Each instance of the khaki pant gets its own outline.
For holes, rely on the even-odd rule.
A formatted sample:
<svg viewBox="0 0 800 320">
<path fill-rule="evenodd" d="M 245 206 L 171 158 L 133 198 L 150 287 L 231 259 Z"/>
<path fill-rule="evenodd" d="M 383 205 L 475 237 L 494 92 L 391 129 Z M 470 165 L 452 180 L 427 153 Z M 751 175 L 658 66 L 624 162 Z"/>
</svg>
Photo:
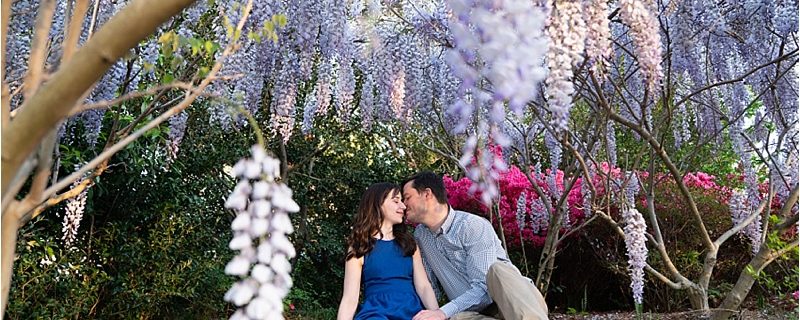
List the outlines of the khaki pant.
<svg viewBox="0 0 800 320">
<path fill-rule="evenodd" d="M 459 313 L 449 319 L 455 320 L 480 320 L 484 319 L 531 320 L 547 319 L 548 309 L 543 296 L 533 284 L 521 275 L 519 271 L 510 264 L 502 262 L 496 262 L 489 268 L 486 281 L 490 295 L 499 310 L 498 314 L 491 312 L 483 312 L 493 314 L 489 316 L 477 312 L 467 311 Z"/>
</svg>

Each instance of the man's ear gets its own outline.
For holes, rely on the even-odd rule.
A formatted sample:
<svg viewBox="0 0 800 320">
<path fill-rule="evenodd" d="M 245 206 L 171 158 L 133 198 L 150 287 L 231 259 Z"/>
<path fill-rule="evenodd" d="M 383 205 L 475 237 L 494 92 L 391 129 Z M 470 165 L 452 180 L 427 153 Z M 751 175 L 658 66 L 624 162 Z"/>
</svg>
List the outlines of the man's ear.
<svg viewBox="0 0 800 320">
<path fill-rule="evenodd" d="M 428 199 L 433 196 L 433 193 L 431 189 L 429 188 L 425 188 L 424 193 L 425 191 L 425 198 Z"/>
</svg>

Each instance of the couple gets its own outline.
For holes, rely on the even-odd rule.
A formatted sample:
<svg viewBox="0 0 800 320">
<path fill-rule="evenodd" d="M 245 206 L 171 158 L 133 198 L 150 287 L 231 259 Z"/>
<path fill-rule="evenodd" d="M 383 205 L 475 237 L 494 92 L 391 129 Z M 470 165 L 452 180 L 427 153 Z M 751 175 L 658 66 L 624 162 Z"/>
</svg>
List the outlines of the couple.
<svg viewBox="0 0 800 320">
<path fill-rule="evenodd" d="M 344 290 L 338 313 L 338 319 L 372 319 L 547 319 L 547 307 L 542 295 L 528 279 L 523 277 L 510 261 L 489 221 L 479 216 L 453 209 L 448 205 L 446 191 L 441 177 L 431 172 L 421 172 L 408 179 L 400 186 L 389 183 L 378 183 L 369 187 L 362 197 L 348 244 L 345 268 Z M 450 301 L 439 308 L 432 284 L 438 283 L 443 287 Z M 411 223 L 419 223 L 412 238 L 403 222 L 404 214 Z M 356 315 L 360 288 L 363 281 L 365 297 Z"/>
</svg>

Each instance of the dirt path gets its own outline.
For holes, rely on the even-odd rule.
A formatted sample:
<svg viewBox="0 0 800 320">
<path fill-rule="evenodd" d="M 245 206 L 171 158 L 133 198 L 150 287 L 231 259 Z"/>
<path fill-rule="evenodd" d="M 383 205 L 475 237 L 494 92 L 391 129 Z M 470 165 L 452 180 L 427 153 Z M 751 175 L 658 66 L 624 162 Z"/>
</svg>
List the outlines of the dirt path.
<svg viewBox="0 0 800 320">
<path fill-rule="evenodd" d="M 635 312 L 610 312 L 606 313 L 576 314 L 550 314 L 548 319 L 555 320 L 618 320 L 637 319 Z M 798 320 L 798 315 L 797 311 L 792 312 L 779 310 L 744 310 L 734 319 L 751 320 Z M 692 319 L 704 319 L 703 315 L 697 312 L 680 312 L 678 313 L 644 313 L 640 319 L 647 320 L 669 320 Z"/>
</svg>

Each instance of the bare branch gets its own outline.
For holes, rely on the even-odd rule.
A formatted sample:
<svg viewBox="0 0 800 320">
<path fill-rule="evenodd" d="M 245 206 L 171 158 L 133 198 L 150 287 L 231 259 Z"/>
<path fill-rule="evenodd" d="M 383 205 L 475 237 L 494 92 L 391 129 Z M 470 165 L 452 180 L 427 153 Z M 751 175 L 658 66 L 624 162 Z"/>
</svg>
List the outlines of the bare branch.
<svg viewBox="0 0 800 320">
<path fill-rule="evenodd" d="M 460 169 L 463 174 L 466 174 L 467 172 L 466 168 L 461 164 L 459 159 L 452 155 L 444 152 L 440 150 L 439 149 L 429 145 L 423 141 L 420 140 L 420 141 L 426 149 L 433 152 L 454 162 Z"/>
<path fill-rule="evenodd" d="M 768 204 L 767 200 L 762 201 L 758 208 L 751 213 L 747 218 L 724 233 L 713 243 L 718 247 L 732 236 L 743 229 L 757 218 Z"/>
<path fill-rule="evenodd" d="M 37 91 L 42 80 L 42 74 L 46 57 L 48 50 L 47 44 L 56 2 L 55 0 L 43 0 L 39 8 L 33 37 L 25 84 L 24 98 L 27 100 Z"/>
<path fill-rule="evenodd" d="M 777 258 L 780 257 L 794 249 L 800 244 L 800 239 L 795 238 L 792 242 L 789 243 L 784 247 L 778 250 L 772 252 L 766 257 L 765 262 L 756 272 L 761 272 L 764 268 Z"/>
<path fill-rule="evenodd" d="M 5 70 L 7 53 L 6 49 L 7 45 L 8 25 L 10 20 L 11 10 L 11 6 L 14 0 L 7 0 L 2 2 L 0 10 L 2 17 L 0 20 L 0 54 L 0 73 L 2 73 L 2 88 L 2 92 L 0 95 L 0 111 L 2 119 L 1 122 L 2 128 L 8 125 L 10 118 L 10 90 L 5 78 L 6 73 Z"/>
<path fill-rule="evenodd" d="M 36 158 L 31 157 L 22 164 L 20 169 L 17 174 L 12 181 L 8 190 L 3 189 L 4 193 L 2 199 L 2 209 L 4 213 L 10 203 L 14 201 L 18 191 L 19 191 L 27 180 L 30 172 L 36 165 Z"/>
<path fill-rule="evenodd" d="M 785 202 L 780 212 L 780 216 L 785 217 L 789 216 L 793 207 L 797 204 L 798 200 L 798 185 L 795 186 Z M 787 228 L 797 223 L 798 221 L 798 215 L 796 212 L 793 216 L 788 218 L 784 221 L 780 223 L 776 226 L 776 230 L 782 230 Z"/>
<path fill-rule="evenodd" d="M 47 184 L 50 175 L 51 169 L 53 151 L 56 145 L 57 129 L 53 129 L 45 138 L 41 144 L 38 156 L 38 168 L 36 173 L 34 176 L 30 191 L 25 197 L 25 198 L 37 203 L 43 201 L 42 194 Z"/>
<path fill-rule="evenodd" d="M 127 53 L 129 49 L 154 32 L 159 25 L 193 2 L 192 0 L 163 1 L 159 0 L 134 0 L 112 18 L 75 54 L 74 58 L 60 68 L 58 72 L 36 94 L 24 102 L 19 113 L 12 122 L 2 128 L 2 183 L 0 187 L 5 193 L 11 180 L 23 162 L 39 144 L 46 134 L 68 115 L 80 96 L 102 76 L 114 62 Z M 14 134 L 23 131 L 27 134 Z"/>
<path fill-rule="evenodd" d="M 677 290 L 687 288 L 686 284 L 691 282 L 688 279 L 678 274 L 677 277 L 680 281 L 678 282 L 673 281 L 658 271 L 651 267 L 648 262 L 645 266 L 645 270 L 649 273 L 654 276 L 658 279 L 672 288 Z M 624 239 L 625 235 L 624 231 L 615 220 L 601 210 L 595 211 L 595 215 L 600 216 L 604 220 L 609 223 L 612 228 L 618 235 Z"/>
<path fill-rule="evenodd" d="M 692 212 L 695 222 L 700 230 L 704 244 L 708 250 L 714 249 L 714 245 L 710 237 L 694 200 L 688 189 L 682 179 L 682 175 L 671 161 L 664 148 L 647 132 L 642 129 L 638 126 L 626 120 L 615 113 L 609 110 L 609 116 L 616 121 L 637 132 L 643 139 L 647 140 L 658 156 L 662 159 L 672 175 L 682 194 L 687 201 Z"/>
<path fill-rule="evenodd" d="M 82 105 L 79 107 L 72 110 L 69 116 L 73 116 L 85 111 L 93 109 L 101 109 L 110 107 L 132 99 L 158 94 L 160 92 L 165 90 L 178 88 L 186 90 L 190 90 L 194 87 L 190 83 L 180 82 L 174 82 L 172 83 L 153 87 L 143 91 L 137 91 L 129 93 L 112 100 L 103 101 L 96 103 Z M 204 92 L 203 96 L 210 96 L 210 94 L 205 94 Z"/>
<path fill-rule="evenodd" d="M 233 39 L 228 45 L 220 57 L 200 84 L 193 90 L 189 90 L 183 101 L 179 104 L 171 108 L 136 131 L 105 150 L 91 161 L 69 176 L 63 179 L 49 188 L 44 193 L 45 197 L 48 198 L 57 192 L 75 181 L 88 171 L 93 169 L 145 133 L 191 105 L 194 101 L 211 82 L 214 77 L 221 69 L 223 60 L 235 50 L 237 40 Z M 247 2 L 247 5 L 243 11 L 241 19 L 237 26 L 237 30 L 241 31 L 252 6 L 252 0 Z M 100 37 L 99 33 L 96 37 Z"/>
<path fill-rule="evenodd" d="M 23 219 L 29 220 L 35 218 L 47 209 L 65 200 L 73 198 L 94 185 L 94 178 L 102 174 L 108 167 L 107 165 L 108 161 L 105 161 L 99 165 L 91 175 L 75 185 L 71 188 L 63 193 L 58 195 L 54 195 L 45 201 L 37 204 L 32 202 L 27 206 L 23 206 L 22 210 L 26 213 L 23 214 Z"/>
<path fill-rule="evenodd" d="M 680 106 L 694 96 L 703 92 L 709 89 L 727 84 L 735 83 L 744 80 L 748 76 L 754 73 L 759 70 L 768 66 L 790 58 L 798 54 L 798 50 L 796 49 L 789 53 L 788 53 L 754 68 L 740 76 L 736 78 L 728 80 L 722 81 L 708 85 L 696 90 L 675 103 L 675 107 Z"/>
<path fill-rule="evenodd" d="M 62 45 L 63 47 L 63 52 L 61 60 L 62 64 L 69 61 L 77 48 L 77 44 L 88 7 L 88 0 L 76 0 L 72 16 L 69 20 L 67 27 L 65 38 Z"/>
<path fill-rule="evenodd" d="M 97 16 L 99 9 L 99 1 L 101 0 L 94 0 L 94 4 L 92 13 L 88 28 L 88 33 L 87 40 L 91 38 L 94 31 L 94 27 L 96 22 Z"/>
<path fill-rule="evenodd" d="M 585 220 L 579 225 L 571 229 L 559 238 L 558 237 L 557 243 L 561 242 L 569 236 L 573 234 L 589 224 L 597 218 L 597 215 L 593 215 L 591 218 Z"/>
</svg>

